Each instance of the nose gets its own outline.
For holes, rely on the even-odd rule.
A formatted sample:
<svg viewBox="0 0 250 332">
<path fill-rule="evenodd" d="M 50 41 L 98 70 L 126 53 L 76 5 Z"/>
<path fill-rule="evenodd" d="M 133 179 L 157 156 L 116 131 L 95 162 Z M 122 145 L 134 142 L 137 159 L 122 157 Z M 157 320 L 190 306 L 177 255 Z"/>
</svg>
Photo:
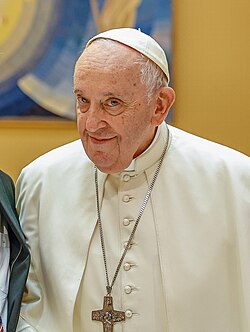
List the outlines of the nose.
<svg viewBox="0 0 250 332">
<path fill-rule="evenodd" d="M 105 121 L 104 120 L 104 116 L 102 108 L 101 109 L 100 105 L 90 105 L 90 106 L 87 112 L 86 113 L 86 120 L 85 127 L 86 125 L 86 130 L 90 132 L 95 132 L 100 129 L 105 127 L 106 125 Z"/>
</svg>

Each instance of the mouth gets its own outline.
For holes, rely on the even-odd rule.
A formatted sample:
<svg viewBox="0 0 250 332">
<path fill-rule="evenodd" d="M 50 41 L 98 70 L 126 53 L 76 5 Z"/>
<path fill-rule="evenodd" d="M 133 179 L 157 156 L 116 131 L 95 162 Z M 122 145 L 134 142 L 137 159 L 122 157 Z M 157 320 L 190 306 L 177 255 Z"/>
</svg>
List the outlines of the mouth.
<svg viewBox="0 0 250 332">
<path fill-rule="evenodd" d="M 89 134 L 89 138 L 92 143 L 97 144 L 104 144 L 114 139 L 116 137 L 98 137 L 90 136 Z"/>
</svg>

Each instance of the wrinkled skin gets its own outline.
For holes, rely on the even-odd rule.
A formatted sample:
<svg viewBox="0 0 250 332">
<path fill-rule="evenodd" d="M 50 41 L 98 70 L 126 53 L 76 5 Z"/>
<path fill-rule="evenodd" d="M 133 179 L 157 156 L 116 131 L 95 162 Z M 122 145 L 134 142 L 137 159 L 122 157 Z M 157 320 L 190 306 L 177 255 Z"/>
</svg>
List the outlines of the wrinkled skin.
<svg viewBox="0 0 250 332">
<path fill-rule="evenodd" d="M 157 127 L 165 118 L 174 100 L 174 91 L 169 87 L 160 88 L 155 94 L 152 101 L 148 103 L 146 87 L 141 83 L 139 73 L 139 65 L 134 62 L 138 56 L 136 51 L 122 44 L 102 44 L 93 42 L 82 54 L 76 63 L 74 77 L 74 90 L 76 97 L 77 119 L 78 129 L 85 151 L 94 164 L 104 173 L 117 173 L 128 167 L 132 160 L 139 155 L 149 146 L 153 139 Z"/>
</svg>

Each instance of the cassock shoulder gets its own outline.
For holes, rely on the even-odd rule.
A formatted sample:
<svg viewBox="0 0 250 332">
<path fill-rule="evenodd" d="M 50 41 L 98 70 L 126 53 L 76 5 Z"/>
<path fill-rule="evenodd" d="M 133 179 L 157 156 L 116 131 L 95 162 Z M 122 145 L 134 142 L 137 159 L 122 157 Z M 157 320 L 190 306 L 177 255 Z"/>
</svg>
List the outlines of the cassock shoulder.
<svg viewBox="0 0 250 332">
<path fill-rule="evenodd" d="M 225 146 L 208 140 L 181 130 L 172 126 L 169 126 L 170 131 L 172 136 L 172 140 L 169 152 L 175 156 L 175 158 L 179 157 L 188 163 L 193 163 L 198 166 L 204 164 L 216 167 L 225 165 L 224 166 L 228 168 L 235 168 L 247 171 L 249 174 L 250 164 L 250 158 L 244 154 L 231 148 Z"/>
<path fill-rule="evenodd" d="M 80 140 L 75 140 L 77 141 L 74 141 L 54 149 L 44 154 L 37 158 L 33 161 L 26 167 L 31 168 L 35 168 L 44 167 L 44 166 L 48 167 L 62 163 L 72 162 L 72 157 L 74 161 L 75 160 L 84 161 L 85 153 L 82 144 Z"/>
<path fill-rule="evenodd" d="M 24 180 L 31 186 L 43 185 L 42 184 L 45 179 L 51 182 L 51 184 L 58 182 L 69 181 L 73 179 L 76 174 L 87 174 L 90 167 L 91 163 L 85 153 L 81 140 L 77 140 L 57 148 L 50 151 L 39 157 L 33 161 L 22 170 L 17 181 L 17 188 L 19 188 L 20 183 Z"/>
<path fill-rule="evenodd" d="M 59 167 L 60 165 L 60 170 L 67 167 L 69 165 L 73 166 L 75 162 L 83 164 L 88 160 L 82 145 L 81 140 L 74 141 L 54 149 L 44 154 L 37 158 L 24 168 L 25 171 L 30 171 L 34 172 L 39 171 L 45 171 L 51 168 Z"/>
</svg>

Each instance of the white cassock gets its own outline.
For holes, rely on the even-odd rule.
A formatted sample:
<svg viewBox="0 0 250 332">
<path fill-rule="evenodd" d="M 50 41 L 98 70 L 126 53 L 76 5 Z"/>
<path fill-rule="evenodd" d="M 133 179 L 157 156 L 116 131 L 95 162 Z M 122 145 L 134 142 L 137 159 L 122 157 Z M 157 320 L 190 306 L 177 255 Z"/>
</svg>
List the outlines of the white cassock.
<svg viewBox="0 0 250 332">
<path fill-rule="evenodd" d="M 114 309 L 125 311 L 126 321 L 114 324 L 114 332 L 250 332 L 250 162 L 248 157 L 236 151 L 189 134 L 169 125 L 169 146 L 150 199 L 136 231 L 133 243 L 126 256 L 113 289 Z M 21 223 L 31 249 L 32 262 L 21 314 L 22 318 L 17 331 L 66 332 L 103 332 L 102 323 L 91 321 L 91 311 L 101 309 L 105 290 L 105 275 L 98 229 L 96 223 L 97 218 L 94 179 L 94 167 L 85 154 L 80 139 L 52 151 L 37 159 L 23 170 L 17 183 L 17 207 L 20 213 Z M 168 136 L 167 126 L 163 123 L 159 128 L 158 136 L 149 149 L 134 161 L 134 169 L 111 175 L 98 172 L 101 213 L 108 264 L 109 276 L 111 281 L 125 244 L 130 234 Z"/>
</svg>

